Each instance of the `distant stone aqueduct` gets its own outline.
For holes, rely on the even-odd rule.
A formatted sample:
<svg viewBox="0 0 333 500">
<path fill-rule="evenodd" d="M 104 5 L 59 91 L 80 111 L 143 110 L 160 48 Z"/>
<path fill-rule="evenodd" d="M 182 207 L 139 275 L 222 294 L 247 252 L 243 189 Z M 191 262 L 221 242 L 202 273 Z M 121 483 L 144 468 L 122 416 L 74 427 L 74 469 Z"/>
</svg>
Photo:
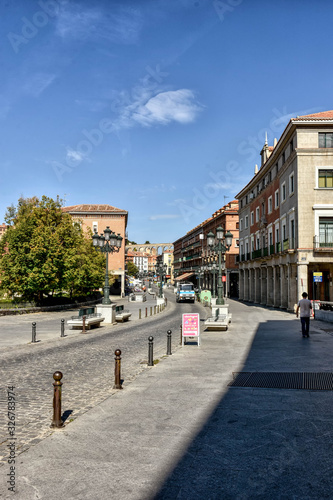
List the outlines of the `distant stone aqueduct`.
<svg viewBox="0 0 333 500">
<path fill-rule="evenodd" d="M 174 247 L 172 243 L 154 243 L 152 244 L 146 244 L 126 245 L 126 250 L 132 251 L 136 251 L 150 254 L 151 255 L 157 255 L 162 253 L 166 251 L 166 250 L 173 251 Z"/>
</svg>

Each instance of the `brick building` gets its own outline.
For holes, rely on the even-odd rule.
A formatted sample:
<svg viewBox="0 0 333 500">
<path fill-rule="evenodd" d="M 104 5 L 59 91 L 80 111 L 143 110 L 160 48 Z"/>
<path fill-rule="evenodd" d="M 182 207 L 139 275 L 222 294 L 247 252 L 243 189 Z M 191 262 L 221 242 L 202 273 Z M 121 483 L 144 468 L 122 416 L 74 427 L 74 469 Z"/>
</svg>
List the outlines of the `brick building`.
<svg viewBox="0 0 333 500">
<path fill-rule="evenodd" d="M 222 226 L 225 232 L 230 231 L 233 235 L 232 247 L 225 253 L 225 269 L 222 274 L 225 278 L 225 294 L 235 297 L 238 297 L 238 268 L 239 244 L 239 231 L 238 204 L 237 200 L 233 200 L 218 210 L 208 219 L 203 222 L 174 242 L 174 271 L 175 281 L 180 280 L 189 280 L 198 285 L 196 274 L 200 267 L 204 266 L 212 262 L 217 262 L 217 257 L 207 244 L 207 235 L 211 230 L 215 235 L 217 227 Z M 205 271 L 201 281 L 201 287 L 212 290 L 213 286 L 213 276 L 211 272 Z M 217 274 L 215 283 L 217 287 Z"/>
<path fill-rule="evenodd" d="M 114 286 L 116 294 L 119 287 L 119 294 L 124 295 L 125 287 L 125 238 L 128 216 L 128 212 L 124 210 L 106 204 L 102 205 L 92 204 L 84 204 L 66 207 L 63 207 L 62 210 L 70 214 L 75 219 L 81 222 L 83 230 L 89 228 L 94 232 L 102 234 L 105 228 L 109 227 L 113 232 L 122 236 L 122 245 L 118 253 L 109 254 L 108 266 L 110 271 L 116 276 L 117 280 Z"/>
<path fill-rule="evenodd" d="M 274 140 L 274 146 L 268 146 L 267 139 L 261 152 L 261 166 L 249 183 L 236 195 L 239 201 L 240 243 L 240 299 L 263 304 L 292 310 L 304 291 L 308 293 L 311 299 L 333 301 L 332 277 L 333 273 L 333 110 L 320 113 L 292 118 L 278 141 Z M 322 282 L 314 283 L 314 273 L 321 273 Z"/>
</svg>

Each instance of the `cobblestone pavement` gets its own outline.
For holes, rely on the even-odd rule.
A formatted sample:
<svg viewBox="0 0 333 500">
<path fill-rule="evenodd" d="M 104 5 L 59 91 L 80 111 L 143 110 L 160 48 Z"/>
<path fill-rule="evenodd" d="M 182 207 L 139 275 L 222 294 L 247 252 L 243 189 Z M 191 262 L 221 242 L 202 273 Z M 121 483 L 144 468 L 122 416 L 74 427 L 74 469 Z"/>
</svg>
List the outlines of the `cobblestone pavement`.
<svg viewBox="0 0 333 500">
<path fill-rule="evenodd" d="M 16 398 L 15 420 L 16 426 L 16 446 L 18 454 L 23 452 L 53 432 L 60 432 L 50 428 L 53 412 L 53 373 L 59 369 L 63 374 L 62 399 L 62 411 L 66 425 L 117 391 L 112 389 L 114 382 L 114 351 L 119 348 L 122 352 L 121 371 L 124 388 L 142 371 L 147 369 L 148 343 L 147 339 L 151 334 L 154 338 L 154 360 L 166 355 L 167 330 L 172 329 L 172 350 L 179 346 L 181 317 L 182 312 L 196 311 L 201 305 L 176 304 L 173 293 L 168 292 L 168 308 L 158 315 L 141 320 L 103 328 L 103 332 L 95 330 L 84 336 L 56 340 L 45 343 L 14 347 L 11 352 L 6 349 L 1 355 L 1 374 L 0 405 L 3 410 L 0 415 L 0 464 L 4 463 L 9 455 L 7 446 L 11 439 L 8 433 L 7 402 L 7 387 L 14 386 Z"/>
</svg>

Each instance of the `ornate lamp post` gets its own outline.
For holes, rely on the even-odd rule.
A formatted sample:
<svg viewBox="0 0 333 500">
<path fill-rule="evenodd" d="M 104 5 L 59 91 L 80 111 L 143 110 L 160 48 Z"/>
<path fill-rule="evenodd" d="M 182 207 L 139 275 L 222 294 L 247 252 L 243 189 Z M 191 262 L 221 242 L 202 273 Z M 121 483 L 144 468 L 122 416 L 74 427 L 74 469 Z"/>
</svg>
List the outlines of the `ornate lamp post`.
<svg viewBox="0 0 333 500">
<path fill-rule="evenodd" d="M 222 255 L 223 257 L 223 265 L 224 263 L 224 258 L 225 254 L 230 248 L 232 244 L 232 240 L 233 236 L 229 230 L 225 235 L 224 230 L 220 225 L 216 230 L 216 237 L 211 230 L 207 235 L 207 239 L 208 245 L 212 250 L 218 254 L 218 286 L 217 284 L 218 292 L 218 298 L 216 304 L 219 305 L 224 305 L 223 293 L 222 292 L 223 287 L 222 278 Z"/>
<path fill-rule="evenodd" d="M 123 237 L 119 234 L 116 235 L 109 227 L 105 227 L 104 234 L 99 235 L 95 232 L 92 238 L 94 247 L 98 249 L 102 252 L 106 253 L 106 270 L 105 277 L 104 296 L 101 304 L 111 304 L 111 301 L 109 297 L 109 288 L 108 265 L 108 254 L 110 253 L 119 252 L 122 242 Z"/>
<path fill-rule="evenodd" d="M 160 278 L 160 284 L 159 297 L 162 298 L 163 296 L 163 292 L 162 285 L 164 277 L 166 274 L 167 264 L 161 265 L 163 264 L 156 264 L 156 274 L 159 274 Z"/>
<path fill-rule="evenodd" d="M 196 276 L 198 280 L 198 293 L 200 296 L 201 290 L 200 284 L 201 285 L 200 281 L 202 276 L 203 276 L 203 269 L 199 267 L 198 272 L 197 270 Z"/>
<path fill-rule="evenodd" d="M 212 298 L 216 298 L 216 292 L 215 294 L 216 288 L 215 276 L 217 272 L 217 266 L 215 262 L 212 263 L 210 263 L 208 267 L 210 272 L 213 274 L 213 283 L 212 294 Z M 224 271 L 224 268 L 223 269 Z"/>
</svg>

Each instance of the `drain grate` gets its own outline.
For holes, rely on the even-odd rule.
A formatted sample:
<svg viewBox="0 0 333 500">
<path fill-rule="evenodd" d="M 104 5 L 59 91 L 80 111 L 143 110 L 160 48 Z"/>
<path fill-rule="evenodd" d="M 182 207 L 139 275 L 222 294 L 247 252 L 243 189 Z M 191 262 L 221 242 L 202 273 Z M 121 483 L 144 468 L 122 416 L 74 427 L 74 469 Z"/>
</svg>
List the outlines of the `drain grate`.
<svg viewBox="0 0 333 500">
<path fill-rule="evenodd" d="M 234 379 L 227 386 L 234 387 L 270 388 L 283 389 L 294 389 L 317 390 L 333 390 L 333 373 L 292 372 L 237 372 L 233 374 Z"/>
</svg>

